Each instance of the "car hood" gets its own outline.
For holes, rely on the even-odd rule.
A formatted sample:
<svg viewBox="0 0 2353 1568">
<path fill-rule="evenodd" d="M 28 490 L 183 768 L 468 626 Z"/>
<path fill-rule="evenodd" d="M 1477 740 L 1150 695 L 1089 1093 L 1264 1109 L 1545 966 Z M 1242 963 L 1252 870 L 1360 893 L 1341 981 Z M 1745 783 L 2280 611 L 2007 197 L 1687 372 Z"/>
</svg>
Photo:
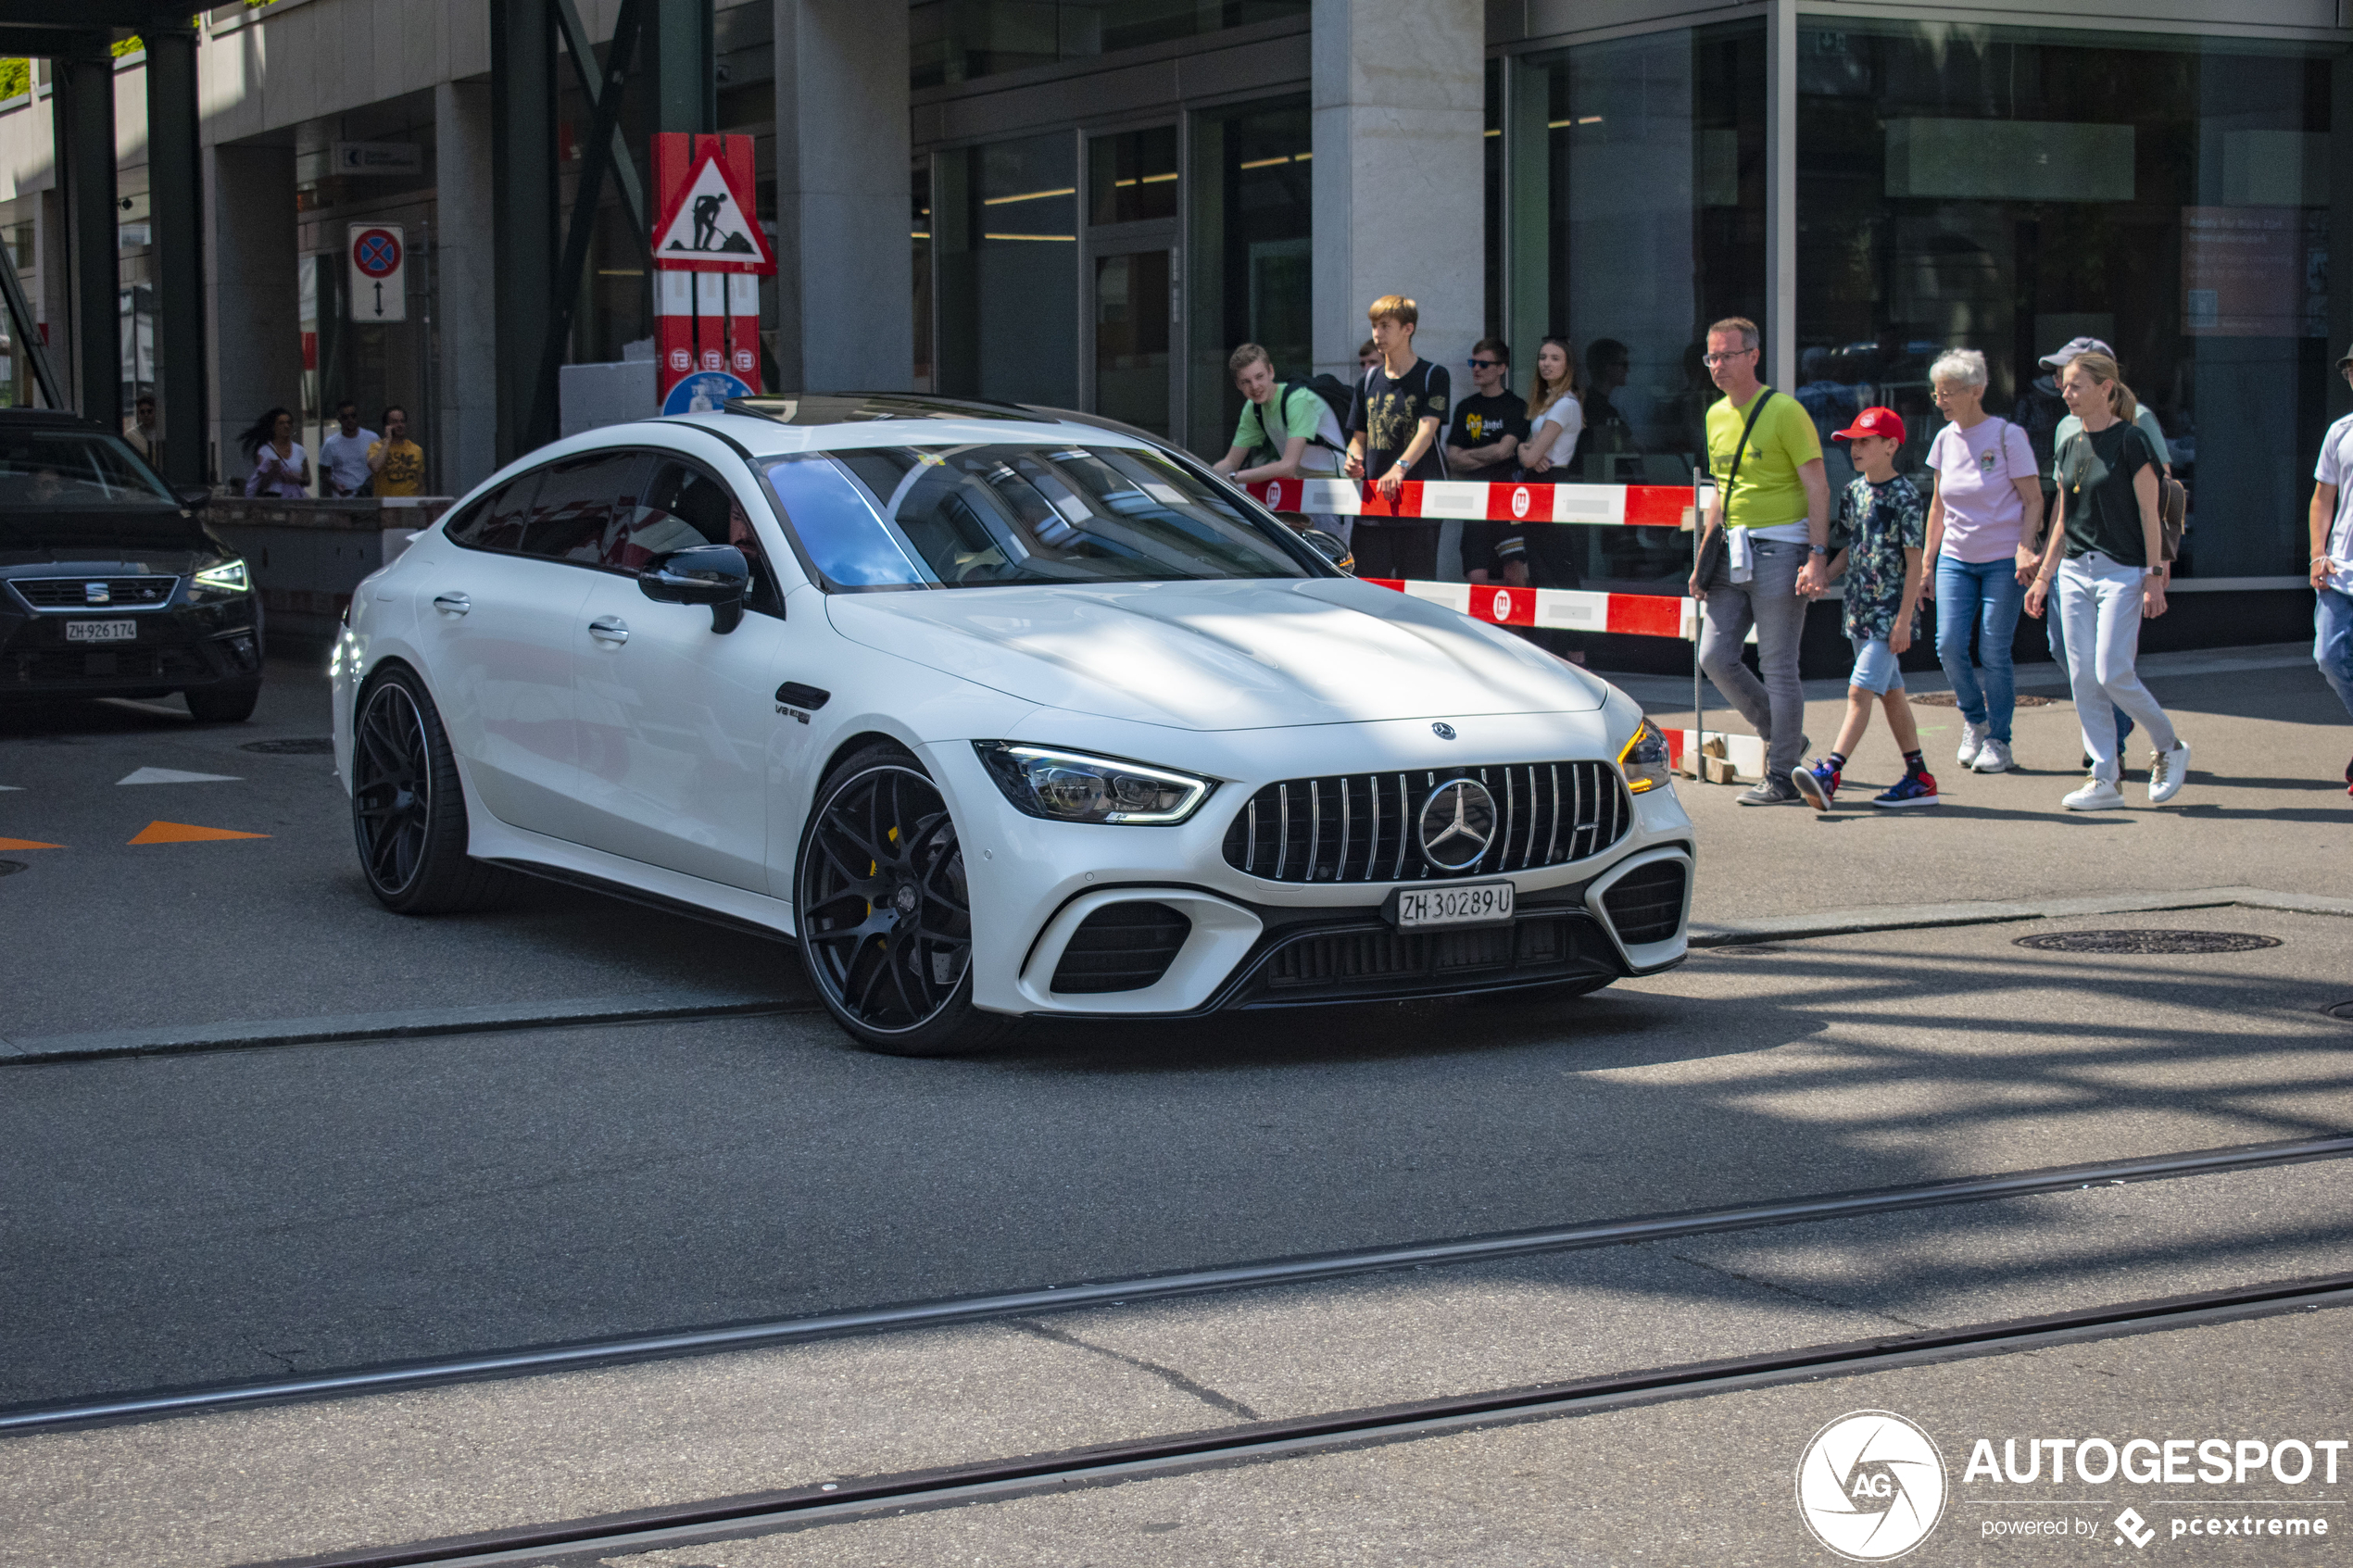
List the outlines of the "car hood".
<svg viewBox="0 0 2353 1568">
<path fill-rule="evenodd" d="M 157 509 L 134 512 L 57 512 L 0 520 L 0 571 L 27 568 L 62 567 L 182 573 L 218 562 L 225 552 L 196 521 L 182 513 Z"/>
<path fill-rule="evenodd" d="M 1353 580 L 1316 579 L 1301 582 L 1252 581 L 1004 587 L 830 596 L 827 611 L 837 632 L 849 639 L 1045 706 L 1107 717 L 1205 731 L 1521 712 L 1592 711 L 1603 703 L 1607 688 L 1520 638 L 1402 594 Z"/>
</svg>

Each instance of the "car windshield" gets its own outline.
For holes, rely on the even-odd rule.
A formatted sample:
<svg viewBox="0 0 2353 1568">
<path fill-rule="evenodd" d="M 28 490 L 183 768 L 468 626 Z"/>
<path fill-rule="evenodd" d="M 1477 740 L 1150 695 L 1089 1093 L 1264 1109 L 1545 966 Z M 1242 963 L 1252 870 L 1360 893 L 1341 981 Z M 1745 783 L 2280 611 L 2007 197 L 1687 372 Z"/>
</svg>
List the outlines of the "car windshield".
<svg viewBox="0 0 2353 1568">
<path fill-rule="evenodd" d="M 57 510 L 177 508 L 178 502 L 121 440 L 100 432 L 53 428 L 11 428 L 0 422 L 0 518 L 13 517 L 21 526 L 38 522 L 31 512 Z"/>
<path fill-rule="evenodd" d="M 1277 524 L 1255 521 L 1217 487 L 1154 451 L 1110 445 L 987 444 L 865 448 L 765 461 L 761 465 L 786 523 L 828 586 L 839 590 L 1143 581 L 1307 577 L 1316 573 L 1271 533 Z"/>
</svg>

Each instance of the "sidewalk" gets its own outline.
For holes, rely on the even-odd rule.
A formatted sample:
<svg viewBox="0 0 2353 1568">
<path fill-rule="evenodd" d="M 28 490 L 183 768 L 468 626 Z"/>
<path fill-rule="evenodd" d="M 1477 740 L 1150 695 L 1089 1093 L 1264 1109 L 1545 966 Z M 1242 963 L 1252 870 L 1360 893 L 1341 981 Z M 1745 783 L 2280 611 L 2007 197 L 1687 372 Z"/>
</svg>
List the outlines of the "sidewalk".
<svg viewBox="0 0 2353 1568">
<path fill-rule="evenodd" d="M 1852 908 L 2242 887 L 2331 897 L 2352 887 L 2347 851 L 2353 808 L 2342 780 L 2353 728 L 2300 644 L 2147 656 L 2141 671 L 2194 751 L 2189 784 L 2168 807 L 2145 806 L 2146 746 L 2137 734 L 2127 760 L 2126 809 L 2069 813 L 2058 801 L 2082 780 L 2080 729 L 2056 667 L 2022 667 L 2020 691 L 2051 702 L 2017 712 L 2014 770 L 1997 776 L 1968 773 L 1954 761 L 1962 722 L 1956 709 L 1922 705 L 1916 709 L 1928 762 L 1944 798 L 1937 809 L 1876 811 L 1869 799 L 1901 775 L 1901 762 L 1881 714 L 1847 768 L 1837 810 L 1825 818 L 1802 806 L 1746 809 L 1734 804 L 1741 788 L 1678 780 L 1677 788 L 1698 830 L 1701 859 L 1693 921 L 1711 925 Z M 1680 678 L 1614 677 L 1664 728 L 1691 725 L 1691 684 Z M 1811 756 L 1831 745 L 1844 707 L 1844 681 L 1806 683 Z M 1749 728 L 1710 685 L 1705 690 L 1707 727 L 1747 733 Z M 1939 672 L 1906 674 L 1914 694 L 1950 690 Z"/>
</svg>

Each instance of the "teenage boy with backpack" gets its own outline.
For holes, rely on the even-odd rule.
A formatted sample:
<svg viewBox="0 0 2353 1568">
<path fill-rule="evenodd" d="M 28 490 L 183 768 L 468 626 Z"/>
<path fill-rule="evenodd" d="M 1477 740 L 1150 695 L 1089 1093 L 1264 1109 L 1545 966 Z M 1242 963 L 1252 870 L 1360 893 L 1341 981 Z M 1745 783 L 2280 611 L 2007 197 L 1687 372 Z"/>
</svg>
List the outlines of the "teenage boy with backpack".
<svg viewBox="0 0 2353 1568">
<path fill-rule="evenodd" d="M 1345 454 L 1338 417 L 1327 397 L 1313 384 L 1277 381 L 1269 351 L 1255 343 L 1245 343 L 1229 356 L 1229 370 L 1245 400 L 1230 450 L 1213 468 L 1244 484 L 1272 481 L 1339 477 Z M 1349 541 L 1354 519 L 1337 515 L 1307 513 L 1309 525 Z"/>
<path fill-rule="evenodd" d="M 1451 410 L 1451 382 L 1446 368 L 1420 358 L 1412 345 L 1418 320 L 1417 303 L 1403 295 L 1388 294 L 1374 301 L 1367 313 L 1381 358 L 1360 382 L 1344 425 L 1349 437 L 1347 477 L 1373 480 L 1381 496 L 1393 501 L 1404 481 L 1445 480 L 1447 472 L 1438 438 Z M 1353 543 L 1360 576 L 1428 581 L 1436 576 L 1440 523 L 1415 519 L 1364 517 Z"/>
</svg>

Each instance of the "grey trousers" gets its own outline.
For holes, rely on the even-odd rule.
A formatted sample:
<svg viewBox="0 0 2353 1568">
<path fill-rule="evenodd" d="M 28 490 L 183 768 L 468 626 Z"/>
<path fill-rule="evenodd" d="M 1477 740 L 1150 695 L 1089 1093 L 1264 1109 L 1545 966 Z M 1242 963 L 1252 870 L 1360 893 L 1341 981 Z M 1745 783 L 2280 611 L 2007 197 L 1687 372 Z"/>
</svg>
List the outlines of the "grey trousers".
<svg viewBox="0 0 2353 1568">
<path fill-rule="evenodd" d="M 1804 701 L 1799 674 L 1800 640 L 1809 601 L 1795 595 L 1796 577 L 1811 553 L 1805 543 L 1762 540 L 1753 542 L 1752 582 L 1736 585 L 1730 581 L 1729 553 L 1704 588 L 1699 661 L 1707 678 L 1767 742 L 1767 777 L 1784 778 L 1802 761 Z M 1750 627 L 1756 631 L 1761 678 L 1749 671 L 1741 658 Z"/>
</svg>

